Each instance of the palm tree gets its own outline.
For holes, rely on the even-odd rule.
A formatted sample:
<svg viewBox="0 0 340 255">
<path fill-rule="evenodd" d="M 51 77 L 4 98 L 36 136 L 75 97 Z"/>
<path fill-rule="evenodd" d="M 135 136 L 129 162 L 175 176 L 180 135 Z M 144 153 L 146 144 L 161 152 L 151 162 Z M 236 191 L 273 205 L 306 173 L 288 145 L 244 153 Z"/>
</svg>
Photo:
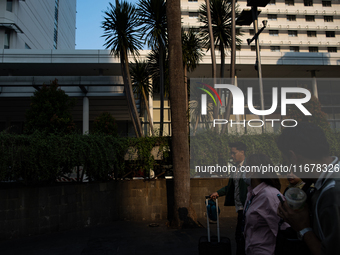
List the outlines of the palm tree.
<svg viewBox="0 0 340 255">
<path fill-rule="evenodd" d="M 186 109 L 188 112 L 188 100 L 187 85 L 188 87 L 187 80 L 187 72 L 189 71 L 193 71 L 197 66 L 202 58 L 204 54 L 202 50 L 203 46 L 201 40 L 197 35 L 193 28 L 190 28 L 188 32 L 185 32 L 183 28 L 182 31 L 182 52 L 184 71 L 185 86 L 186 100 Z"/>
<path fill-rule="evenodd" d="M 160 93 L 160 135 L 163 135 L 164 109 L 164 69 L 165 49 L 167 42 L 167 35 L 166 31 L 167 29 L 166 8 L 166 0 L 140 0 L 137 11 L 138 11 L 140 26 L 141 24 L 141 37 L 147 44 L 153 50 L 158 50 L 159 54 L 159 65 Z"/>
<path fill-rule="evenodd" d="M 104 12 L 105 16 L 101 26 L 104 30 L 105 43 L 106 49 L 110 49 L 112 54 L 120 58 L 122 72 L 124 81 L 124 85 L 131 117 L 137 137 L 143 136 L 141 125 L 138 114 L 134 98 L 131 81 L 128 63 L 128 52 L 134 56 L 139 54 L 138 50 L 142 48 L 142 43 L 138 40 L 137 29 L 138 24 L 137 21 L 137 14 L 133 5 L 124 1 L 120 3 L 116 0 L 116 6 L 113 6 L 113 4 L 109 3 L 110 7 Z"/>
<path fill-rule="evenodd" d="M 156 49 L 150 51 L 147 57 L 148 66 L 149 74 L 151 77 L 153 81 L 153 88 L 158 89 L 160 88 L 160 84 L 159 82 L 160 78 L 160 74 L 159 53 L 158 49 Z M 169 74 L 167 47 L 165 47 L 165 60 L 163 66 L 163 71 L 164 91 L 164 95 L 165 97 L 169 97 Z"/>
<path fill-rule="evenodd" d="M 149 79 L 148 65 L 146 61 L 139 61 L 136 59 L 134 64 L 130 66 L 130 70 L 135 90 L 135 93 L 142 94 L 147 112 L 150 128 L 153 137 L 154 135 L 153 124 L 151 118 L 150 110 L 149 109 L 147 97 L 152 93 L 152 88 L 150 84 Z"/>
<path fill-rule="evenodd" d="M 173 161 L 174 183 L 174 218 L 172 224 L 173 227 L 182 227 L 184 223 L 189 223 L 190 219 L 195 221 L 197 217 L 191 203 L 190 190 L 189 152 L 189 149 L 187 127 L 185 105 L 184 74 L 182 68 L 178 68 L 183 64 L 182 52 L 181 27 L 181 17 L 180 0 L 167 0 L 168 33 L 169 35 L 169 70 L 170 88 L 171 104 L 172 134 L 172 147 Z"/>
<path fill-rule="evenodd" d="M 232 16 L 231 9 L 231 4 L 229 0 L 211 0 L 210 3 L 211 16 L 213 29 L 214 44 L 218 46 L 221 53 L 221 64 L 220 77 L 224 79 L 225 57 L 225 48 L 230 47 L 232 42 L 231 33 L 231 21 Z M 207 11 L 207 4 L 202 4 L 199 10 L 199 21 L 205 25 L 201 27 L 200 35 L 201 34 L 204 45 L 207 49 L 210 49 L 211 45 L 209 38 L 208 24 Z M 236 44 L 240 45 L 242 41 L 237 35 L 241 35 L 239 32 L 236 36 Z M 238 16 L 239 12 L 238 8 L 235 8 L 236 17 Z"/>
</svg>

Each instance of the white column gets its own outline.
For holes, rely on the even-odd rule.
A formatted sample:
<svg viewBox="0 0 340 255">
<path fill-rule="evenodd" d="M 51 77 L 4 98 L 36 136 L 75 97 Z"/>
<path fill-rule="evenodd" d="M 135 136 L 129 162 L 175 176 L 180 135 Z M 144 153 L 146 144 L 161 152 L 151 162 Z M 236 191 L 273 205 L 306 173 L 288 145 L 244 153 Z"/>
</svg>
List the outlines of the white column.
<svg viewBox="0 0 340 255">
<path fill-rule="evenodd" d="M 240 120 L 239 119 L 239 115 L 237 114 L 236 113 L 235 118 L 235 119 L 238 124 Z M 237 77 L 235 74 L 235 78 L 234 82 L 236 87 L 238 87 L 237 81 Z M 236 132 L 238 135 L 240 130 L 239 129 L 239 125 L 236 125 Z M 245 113 L 244 117 L 244 119 L 246 115 Z M 231 96 L 231 92 L 229 95 Z"/>
<path fill-rule="evenodd" d="M 316 71 L 314 70 L 311 71 L 312 79 L 312 89 L 313 97 L 314 95 L 317 99 L 318 97 L 317 85 L 316 76 Z"/>
<path fill-rule="evenodd" d="M 83 134 L 85 134 L 89 132 L 89 101 L 88 97 L 85 96 L 83 99 Z"/>
<path fill-rule="evenodd" d="M 150 117 L 151 119 L 149 121 L 151 125 L 151 123 L 153 124 L 153 99 L 152 94 L 153 94 L 151 90 L 151 93 L 149 93 L 148 101 L 149 105 Z M 152 79 L 150 77 L 149 81 L 151 85 L 152 89 L 153 89 Z"/>
</svg>

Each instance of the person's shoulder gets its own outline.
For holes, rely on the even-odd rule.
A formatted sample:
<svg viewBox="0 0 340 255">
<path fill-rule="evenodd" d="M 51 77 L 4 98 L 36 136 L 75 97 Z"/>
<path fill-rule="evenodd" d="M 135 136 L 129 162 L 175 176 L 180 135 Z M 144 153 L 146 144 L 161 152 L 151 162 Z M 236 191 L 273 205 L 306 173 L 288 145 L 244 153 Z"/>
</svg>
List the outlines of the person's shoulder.
<svg viewBox="0 0 340 255">
<path fill-rule="evenodd" d="M 265 200 L 268 200 L 277 199 L 277 194 L 281 194 L 280 191 L 279 191 L 275 188 L 269 185 L 267 185 L 261 190 L 262 191 L 258 193 L 259 197 L 260 197 Z"/>
<path fill-rule="evenodd" d="M 340 191 L 340 179 L 329 179 L 324 185 L 320 191 L 320 195 L 322 193 L 321 198 L 319 195 L 319 204 L 320 204 L 325 207 L 328 205 L 328 206 L 332 206 L 337 205 L 335 206 L 340 206 L 340 195 L 339 197 Z"/>
</svg>

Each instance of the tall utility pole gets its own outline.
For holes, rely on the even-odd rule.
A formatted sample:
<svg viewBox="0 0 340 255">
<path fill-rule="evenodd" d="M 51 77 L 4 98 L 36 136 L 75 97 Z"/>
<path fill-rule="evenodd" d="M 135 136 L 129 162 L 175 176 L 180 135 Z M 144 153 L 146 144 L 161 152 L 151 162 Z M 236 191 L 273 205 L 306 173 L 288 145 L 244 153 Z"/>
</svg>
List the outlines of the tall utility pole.
<svg viewBox="0 0 340 255">
<path fill-rule="evenodd" d="M 258 74 L 260 94 L 261 108 L 261 110 L 264 110 L 264 100 L 263 89 L 262 72 L 260 52 L 259 38 L 259 34 L 266 28 L 267 24 L 267 20 L 263 20 L 263 26 L 260 30 L 259 32 L 258 27 L 258 15 L 261 11 L 258 11 L 258 7 L 264 7 L 271 1 L 269 0 L 247 0 L 247 6 L 252 6 L 251 11 L 247 10 L 243 10 L 241 14 L 238 19 L 237 24 L 240 25 L 245 25 L 249 26 L 252 23 L 254 23 L 254 30 L 255 34 L 253 38 L 251 39 L 247 39 L 248 45 L 254 40 L 255 40 L 256 52 L 256 67 Z M 262 115 L 261 118 L 264 123 L 265 123 L 265 119 L 264 115 Z M 262 132 L 266 131 L 265 130 L 265 124 L 262 127 Z"/>
<path fill-rule="evenodd" d="M 235 7 L 235 0 L 231 0 L 231 14 L 232 12 L 231 19 L 231 40 L 232 38 L 231 45 L 231 55 L 230 72 L 230 76 L 231 82 L 234 86 L 235 84 L 235 74 L 236 52 L 236 35 L 235 26 L 236 22 Z M 228 102 L 226 108 L 226 112 L 225 119 L 229 120 L 230 115 L 231 111 L 232 99 L 230 92 L 229 91 Z M 227 127 L 223 127 L 222 129 L 222 133 L 224 133 L 226 128 Z"/>
<path fill-rule="evenodd" d="M 230 73 L 230 77 L 232 81 L 232 84 L 234 84 L 235 72 L 236 54 L 236 36 L 235 25 L 236 21 L 235 8 L 235 0 L 232 0 L 231 3 L 231 14 L 232 12 L 231 19 L 231 40 L 232 38 L 231 47 L 231 56 Z"/>
<path fill-rule="evenodd" d="M 213 83 L 215 84 L 216 82 L 216 63 L 214 39 L 213 34 L 211 17 L 210 4 L 210 0 L 204 0 L 206 1 L 207 11 L 208 27 L 210 42 L 211 51 L 212 69 L 212 77 L 214 81 Z M 214 107 L 213 114 L 214 119 L 217 119 L 218 117 L 219 109 L 216 107 Z M 215 100 L 217 99 L 215 95 Z"/>
<path fill-rule="evenodd" d="M 259 40 L 258 21 L 258 15 L 257 6 L 253 6 L 252 9 L 253 20 L 255 36 L 256 36 L 255 40 L 256 54 L 256 64 L 258 73 L 259 85 L 260 95 L 261 109 L 263 112 L 264 108 L 264 103 L 263 86 L 262 73 L 261 62 L 260 51 Z M 265 129 L 265 118 L 263 114 L 261 117 L 261 118 L 264 123 L 264 124 L 262 127 L 262 133 L 264 133 Z"/>
<path fill-rule="evenodd" d="M 211 47 L 211 51 L 212 69 L 212 78 L 216 79 L 216 62 L 215 51 L 214 42 L 212 26 L 211 17 L 210 4 L 210 0 L 205 0 L 206 2 L 207 10 L 208 28 Z"/>
</svg>

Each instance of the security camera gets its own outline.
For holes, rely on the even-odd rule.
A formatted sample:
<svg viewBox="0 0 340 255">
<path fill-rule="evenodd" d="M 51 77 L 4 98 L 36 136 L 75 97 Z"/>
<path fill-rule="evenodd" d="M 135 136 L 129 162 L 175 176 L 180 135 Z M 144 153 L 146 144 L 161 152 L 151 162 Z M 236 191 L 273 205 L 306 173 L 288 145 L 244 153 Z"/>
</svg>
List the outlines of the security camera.
<svg viewBox="0 0 340 255">
<path fill-rule="evenodd" d="M 266 27 L 268 22 L 268 20 L 263 20 L 262 22 L 264 27 Z"/>
</svg>

